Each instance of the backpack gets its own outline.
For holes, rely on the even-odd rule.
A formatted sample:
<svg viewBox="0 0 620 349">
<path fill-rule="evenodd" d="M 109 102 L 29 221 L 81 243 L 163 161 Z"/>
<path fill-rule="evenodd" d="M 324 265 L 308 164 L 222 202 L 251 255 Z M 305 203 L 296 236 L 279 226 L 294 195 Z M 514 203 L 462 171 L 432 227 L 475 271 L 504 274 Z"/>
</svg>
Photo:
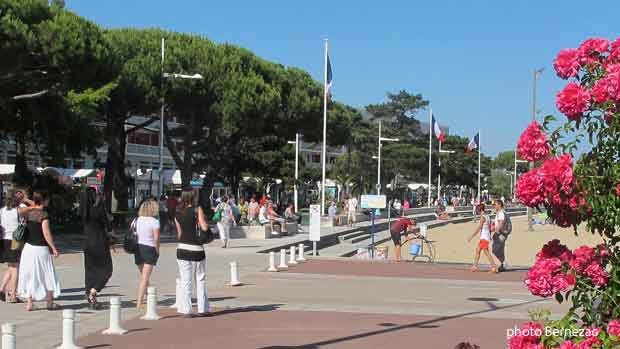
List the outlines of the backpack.
<svg viewBox="0 0 620 349">
<path fill-rule="evenodd" d="M 512 232 L 512 223 L 510 217 L 504 212 L 505 219 L 504 220 L 504 224 L 502 228 L 502 232 L 501 233 L 507 236 L 508 235 Z"/>
</svg>

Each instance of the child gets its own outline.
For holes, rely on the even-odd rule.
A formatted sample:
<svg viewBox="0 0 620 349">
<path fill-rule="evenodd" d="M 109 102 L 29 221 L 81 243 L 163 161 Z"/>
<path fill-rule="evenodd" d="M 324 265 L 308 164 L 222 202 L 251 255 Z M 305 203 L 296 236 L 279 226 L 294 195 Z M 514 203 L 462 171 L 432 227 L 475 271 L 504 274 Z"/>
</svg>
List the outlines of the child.
<svg viewBox="0 0 620 349">
<path fill-rule="evenodd" d="M 496 273 L 497 269 L 492 257 L 489 251 L 489 246 L 491 235 L 489 225 L 489 220 L 485 213 L 484 208 L 484 204 L 480 204 L 481 211 L 479 224 L 475 232 L 468 238 L 468 243 L 478 234 L 480 234 L 480 238 L 478 246 L 477 246 L 473 265 L 471 269 L 472 273 L 478 271 L 478 265 L 481 251 L 484 251 L 484 253 L 487 257 L 490 263 L 491 267 L 490 271 Z"/>
</svg>

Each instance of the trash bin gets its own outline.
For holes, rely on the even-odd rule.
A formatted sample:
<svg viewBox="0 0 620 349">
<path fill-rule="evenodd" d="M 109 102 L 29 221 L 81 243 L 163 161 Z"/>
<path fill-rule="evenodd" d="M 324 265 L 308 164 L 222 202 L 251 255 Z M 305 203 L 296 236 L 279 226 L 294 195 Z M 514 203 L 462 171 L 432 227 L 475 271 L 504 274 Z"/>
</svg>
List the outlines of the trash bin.
<svg viewBox="0 0 620 349">
<path fill-rule="evenodd" d="M 309 211 L 302 211 L 300 212 L 301 218 L 301 225 L 309 225 L 310 223 L 310 215 Z"/>
</svg>

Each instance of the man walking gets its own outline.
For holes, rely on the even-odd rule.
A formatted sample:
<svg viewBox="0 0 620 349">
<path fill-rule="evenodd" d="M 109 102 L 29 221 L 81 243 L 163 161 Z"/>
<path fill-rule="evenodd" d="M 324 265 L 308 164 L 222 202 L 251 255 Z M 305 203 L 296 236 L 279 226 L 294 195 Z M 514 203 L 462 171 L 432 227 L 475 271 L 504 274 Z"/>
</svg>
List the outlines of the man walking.
<svg viewBox="0 0 620 349">
<path fill-rule="evenodd" d="M 505 271 L 506 266 L 505 259 L 505 246 L 506 240 L 512 229 L 511 224 L 512 222 L 508 223 L 509 219 L 506 215 L 504 211 L 504 205 L 502 200 L 496 200 L 495 203 L 496 214 L 494 223 L 494 229 L 492 251 L 499 261 L 498 273 L 499 272 Z"/>
</svg>

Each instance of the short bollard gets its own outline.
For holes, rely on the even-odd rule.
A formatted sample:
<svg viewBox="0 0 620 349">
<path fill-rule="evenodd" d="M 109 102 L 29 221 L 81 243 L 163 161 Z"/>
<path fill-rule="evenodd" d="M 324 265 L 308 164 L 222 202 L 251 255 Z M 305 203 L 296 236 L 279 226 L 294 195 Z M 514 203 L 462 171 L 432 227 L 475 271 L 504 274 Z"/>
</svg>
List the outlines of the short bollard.
<svg viewBox="0 0 620 349">
<path fill-rule="evenodd" d="M 174 308 L 174 309 L 178 308 L 178 305 L 180 297 L 182 292 L 181 287 L 181 283 L 180 278 L 176 278 L 176 284 L 175 299 L 175 303 L 170 306 L 170 308 Z"/>
<path fill-rule="evenodd" d="M 238 286 L 242 284 L 239 280 L 238 265 L 236 261 L 230 263 L 230 286 Z"/>
<path fill-rule="evenodd" d="M 128 332 L 128 331 L 122 328 L 120 324 L 121 318 L 121 302 L 119 297 L 110 297 L 110 324 L 108 329 L 103 331 L 102 334 L 113 335 L 122 335 Z"/>
<path fill-rule="evenodd" d="M 56 348 L 63 349 L 82 349 L 75 344 L 75 310 L 71 309 L 64 309 L 62 315 L 63 313 L 63 320 L 62 325 L 63 329 L 62 340 L 62 345 Z"/>
<path fill-rule="evenodd" d="M 147 307 L 146 314 L 140 319 L 145 320 L 157 320 L 161 319 L 157 312 L 157 287 L 148 287 L 147 292 Z"/>
<path fill-rule="evenodd" d="M 290 247 L 290 256 L 288 264 L 290 265 L 294 265 L 298 264 L 296 260 L 296 254 L 295 247 L 294 245 Z"/>
<path fill-rule="evenodd" d="M 275 251 L 274 253 L 273 251 L 269 253 L 269 266 L 268 271 L 271 272 L 277 272 L 278 270 L 275 265 Z"/>
<path fill-rule="evenodd" d="M 2 349 L 16 349 L 16 325 L 11 323 L 6 323 L 8 324 L 3 324 L 1 328 L 2 336 Z"/>
<path fill-rule="evenodd" d="M 298 255 L 297 262 L 305 262 L 306 260 L 304 254 L 305 245 L 302 243 L 300 243 L 298 247 Z"/>
<path fill-rule="evenodd" d="M 280 252 L 280 263 L 278 266 L 279 269 L 287 269 L 288 267 L 286 263 L 286 251 L 285 249 L 281 249 Z"/>
</svg>

